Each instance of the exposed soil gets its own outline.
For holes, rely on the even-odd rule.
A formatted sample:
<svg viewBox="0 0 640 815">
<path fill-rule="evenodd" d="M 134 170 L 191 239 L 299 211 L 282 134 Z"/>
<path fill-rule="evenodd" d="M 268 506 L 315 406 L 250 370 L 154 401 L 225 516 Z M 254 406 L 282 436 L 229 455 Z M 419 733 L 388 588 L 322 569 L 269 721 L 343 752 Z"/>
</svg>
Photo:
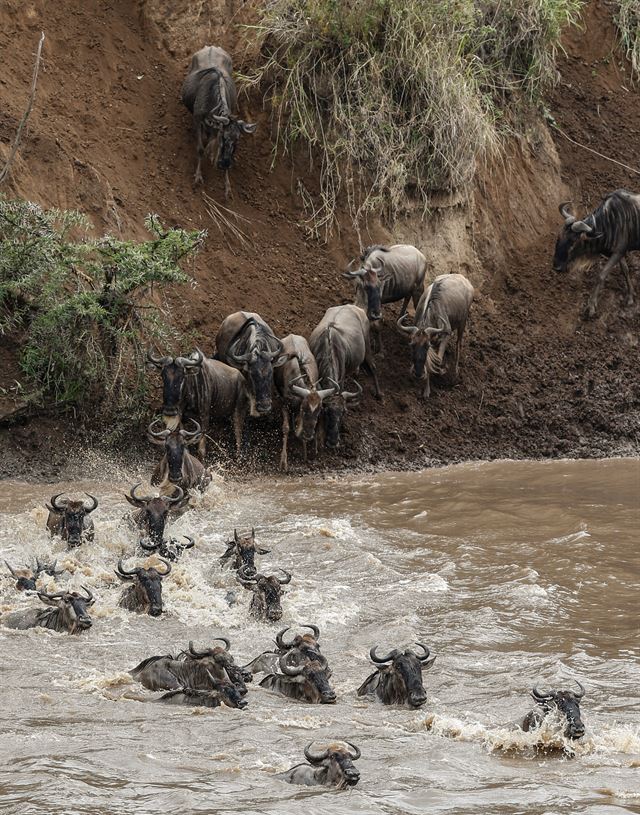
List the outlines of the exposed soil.
<svg viewBox="0 0 640 815">
<path fill-rule="evenodd" d="M 178 97 L 190 54 L 205 42 L 218 42 L 233 53 L 237 68 L 251 59 L 236 23 L 252 19 L 251 5 L 234 8 L 213 0 L 181 13 L 162 0 L 96 2 L 7 0 L 0 9 L 0 47 L 4 68 L 0 77 L 0 163 L 7 155 L 27 99 L 34 54 L 40 30 L 45 29 L 44 63 L 35 106 L 22 141 L 9 192 L 51 206 L 82 209 L 100 229 L 140 237 L 145 213 L 157 212 L 166 224 L 209 229 L 207 244 L 190 271 L 198 284 L 174 297 L 175 320 L 210 353 L 220 319 L 237 308 L 259 311 L 278 334 L 310 332 L 328 306 L 348 301 L 352 292 L 339 273 L 360 248 L 347 224 L 328 247 L 308 237 L 295 178 L 302 173 L 309 188 L 317 184 L 316 170 L 301 160 L 295 170 L 282 160 L 271 170 L 271 127 L 259 98 L 244 100 L 245 119 L 260 122 L 256 136 L 244 138 L 232 176 L 233 202 L 246 242 L 221 233 L 207 212 L 202 194 L 192 188 L 195 149 L 189 116 Z M 427 403 L 417 400 L 418 386 L 408 377 L 408 348 L 392 327 L 399 307 L 387 307 L 384 330 L 385 356 L 377 361 L 385 400 L 376 402 L 364 375 L 365 399 L 350 414 L 342 447 L 336 455 L 324 453 L 310 467 L 415 467 L 464 459 L 633 454 L 639 453 L 640 383 L 637 373 L 638 307 L 624 308 L 619 272 L 612 273 L 595 320 L 584 322 L 582 313 L 596 270 L 559 275 L 551 270 L 553 247 L 559 225 L 558 202 L 572 197 L 580 214 L 590 211 L 606 193 L 618 187 L 637 188 L 637 174 L 573 144 L 539 120 L 530 124 L 528 138 L 510 143 L 501 158 L 482 170 L 472 200 L 445 200 L 427 220 L 409 216 L 390 233 L 374 224 L 364 241 L 414 241 L 430 258 L 430 275 L 463 270 L 477 288 L 458 384 L 439 382 Z M 558 85 L 547 102 L 548 113 L 569 137 L 624 164 L 634 165 L 640 122 L 639 94 L 630 82 L 629 67 L 616 45 L 610 6 L 601 0 L 587 5 L 584 30 L 568 32 Z M 70 416 L 22 418 L 2 431 L 2 475 L 56 478 L 69 459 L 56 450 L 96 442 L 103 433 L 82 429 Z M 0 339 L 0 415 L 9 414 L 21 401 L 15 338 Z M 256 466 L 274 468 L 279 460 L 278 411 L 252 428 Z M 214 166 L 205 167 L 205 192 L 223 203 L 223 180 Z M 293 444 L 294 473 L 303 470 Z M 233 19 L 228 26 L 212 24 L 217 19 Z M 211 13 L 222 6 L 226 16 Z"/>
</svg>

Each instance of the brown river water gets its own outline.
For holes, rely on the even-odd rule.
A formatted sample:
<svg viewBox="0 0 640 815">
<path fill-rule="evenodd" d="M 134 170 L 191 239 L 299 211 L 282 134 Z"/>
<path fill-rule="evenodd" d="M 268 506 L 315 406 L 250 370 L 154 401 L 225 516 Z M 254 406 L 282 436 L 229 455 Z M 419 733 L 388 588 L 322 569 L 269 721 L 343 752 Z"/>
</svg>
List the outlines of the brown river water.
<svg viewBox="0 0 640 815">
<path fill-rule="evenodd" d="M 58 578 L 58 587 L 87 584 L 96 594 L 92 630 L 75 637 L 42 630 L 14 631 L 0 626 L 2 703 L 0 707 L 0 811 L 9 815 L 207 813 L 380 813 L 588 813 L 594 815 L 640 814 L 640 546 L 640 461 L 636 460 L 471 463 L 427 472 L 256 480 L 247 484 L 226 483 L 218 477 L 193 510 L 172 524 L 173 534 L 192 533 L 198 542 L 173 569 L 164 586 L 165 613 L 159 619 L 132 614 L 116 607 L 122 586 L 112 573 L 119 555 L 132 553 L 136 536 L 122 520 L 128 507 L 121 494 L 138 476 L 98 462 L 90 480 L 53 485 L 4 482 L 0 494 L 0 554 L 14 565 L 53 553 L 72 571 Z M 243 664 L 270 646 L 279 627 L 298 622 L 318 623 L 338 700 L 335 705 L 304 705 L 250 684 L 246 710 L 165 707 L 151 702 L 157 695 L 134 683 L 126 672 L 147 656 L 180 651 L 192 639 L 202 648 L 217 634 L 229 635 L 236 660 Z M 429 700 L 421 710 L 391 708 L 358 698 L 354 692 L 371 670 L 367 651 L 375 643 L 385 650 L 417 640 L 427 643 L 438 660 L 424 678 Z M 259 561 L 263 572 L 280 566 L 293 572 L 281 624 L 262 624 L 248 618 L 249 596 L 217 562 L 234 527 L 254 526 L 260 543 L 272 551 Z M 531 686 L 571 688 L 575 677 L 587 688 L 581 707 L 587 733 L 570 754 L 536 749 L 536 738 L 516 728 L 530 707 Z M 361 747 L 360 785 L 347 791 L 289 786 L 274 775 L 303 760 L 304 744 L 343 738 Z M 46 534 L 44 500 L 63 489 L 93 492 L 99 499 L 95 542 L 69 554 Z M 19 594 L 2 566 L 0 612 L 40 604 Z M 539 737 L 547 747 L 562 746 L 562 739 L 550 724 Z M 230 608 L 224 595 L 237 590 L 238 602 Z"/>
</svg>

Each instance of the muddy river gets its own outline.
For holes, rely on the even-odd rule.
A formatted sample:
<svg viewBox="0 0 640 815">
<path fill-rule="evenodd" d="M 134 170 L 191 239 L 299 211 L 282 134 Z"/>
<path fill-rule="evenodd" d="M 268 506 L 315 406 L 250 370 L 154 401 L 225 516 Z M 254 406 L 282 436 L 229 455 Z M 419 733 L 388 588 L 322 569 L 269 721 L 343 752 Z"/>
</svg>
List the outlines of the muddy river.
<svg viewBox="0 0 640 815">
<path fill-rule="evenodd" d="M 587 813 L 597 815 L 640 813 L 640 546 L 640 462 L 636 460 L 474 463 L 426 472 L 323 478 L 262 479 L 248 484 L 230 484 L 217 477 L 195 508 L 171 525 L 173 534 L 191 533 L 198 542 L 173 569 L 164 586 L 165 613 L 159 619 L 130 613 L 116 605 L 123 586 L 112 572 L 119 556 L 133 553 L 136 536 L 122 519 L 129 507 L 121 495 L 139 476 L 94 461 L 89 480 L 46 486 L 4 481 L 0 495 L 0 554 L 15 566 L 54 553 L 69 570 L 47 588 L 86 585 L 94 591 L 93 628 L 77 637 L 44 630 L 16 631 L 1 627 L 0 810 L 8 815 L 207 813 L 376 813 Z M 320 625 L 322 648 L 332 667 L 337 704 L 313 706 L 285 699 L 252 683 L 246 710 L 166 707 L 152 702 L 159 696 L 134 683 L 127 671 L 148 655 L 179 652 L 190 640 L 204 648 L 215 635 L 228 635 L 237 661 L 244 663 L 269 647 L 279 627 L 307 622 Z M 367 651 L 376 643 L 383 649 L 423 640 L 438 658 L 424 678 L 429 700 L 419 711 L 388 707 L 356 697 L 356 689 L 372 670 Z M 234 529 L 251 528 L 270 553 L 259 559 L 262 572 L 281 567 L 292 572 L 280 624 L 258 623 L 248 616 L 250 596 L 217 561 Z M 314 738 L 319 748 L 329 740 L 348 739 L 361 747 L 360 784 L 349 792 L 289 786 L 275 776 L 303 759 L 303 747 Z M 536 749 L 536 738 L 516 727 L 531 706 L 530 687 L 575 689 L 574 678 L 587 688 L 581 707 L 587 734 L 567 753 L 551 724 L 541 735 L 547 751 Z M 98 496 L 95 542 L 71 553 L 46 535 L 44 501 L 62 489 Z M 19 593 L 3 565 L 0 580 L 0 613 L 40 604 Z M 229 607 L 228 591 L 237 593 L 238 601 Z"/>
</svg>

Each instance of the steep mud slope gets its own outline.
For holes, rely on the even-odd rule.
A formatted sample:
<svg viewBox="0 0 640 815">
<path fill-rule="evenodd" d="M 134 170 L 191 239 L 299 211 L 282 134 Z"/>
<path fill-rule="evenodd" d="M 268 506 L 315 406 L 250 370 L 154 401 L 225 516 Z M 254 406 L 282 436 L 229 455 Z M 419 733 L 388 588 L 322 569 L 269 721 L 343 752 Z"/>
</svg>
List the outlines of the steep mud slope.
<svg viewBox="0 0 640 815">
<path fill-rule="evenodd" d="M 144 214 L 156 211 L 166 223 L 209 229 L 208 243 L 193 267 L 196 288 L 185 287 L 174 299 L 174 319 L 210 352 L 219 320 L 237 307 L 260 311 L 279 333 L 308 333 L 328 306 L 348 300 L 351 291 L 339 272 L 358 248 L 355 236 L 346 227 L 328 248 L 308 238 L 294 171 L 283 161 L 271 170 L 271 131 L 260 97 L 243 101 L 245 118 L 260 122 L 256 135 L 243 140 L 233 175 L 235 224 L 243 231 L 239 241 L 210 216 L 202 192 L 192 189 L 195 149 L 189 117 L 178 98 L 190 53 L 209 40 L 228 47 L 240 68 L 251 36 L 235 25 L 254 13 L 248 5 L 211 1 L 181 10 L 163 0 L 47 3 L 9 0 L 0 7 L 0 50 L 5 68 L 0 79 L 0 158 L 6 156 L 26 101 L 35 46 L 41 29 L 47 34 L 37 100 L 14 170 L 13 193 L 45 204 L 86 210 L 100 229 L 140 236 Z M 417 387 L 409 378 L 407 345 L 392 329 L 397 308 L 390 308 L 384 324 L 386 353 L 378 362 L 385 399 L 376 403 L 366 380 L 363 403 L 350 413 L 345 443 L 338 455 L 321 457 L 325 465 L 415 466 L 433 461 L 504 456 L 591 455 L 638 450 L 640 391 L 636 370 L 638 310 L 622 308 L 620 279 L 613 273 L 596 320 L 584 323 L 581 313 L 594 273 L 557 274 L 550 267 L 559 218 L 556 204 L 571 197 L 591 208 L 607 191 L 636 183 L 624 169 L 571 144 L 538 121 L 530 124 L 527 140 L 511 141 L 498 161 L 483 170 L 471 198 L 443 201 L 427 219 L 409 218 L 390 233 L 373 224 L 370 240 L 412 240 L 430 257 L 430 274 L 465 271 L 479 290 L 465 346 L 460 383 L 438 387 L 427 404 L 417 401 Z M 560 67 L 561 81 L 548 103 L 549 113 L 573 139 L 630 165 L 640 121 L 640 102 L 615 41 L 609 5 L 596 1 L 587 8 L 585 30 L 571 32 Z M 25 441 L 42 429 L 45 449 L 71 419 L 11 428 L 3 433 L 8 455 Z M 260 458 L 269 467 L 277 462 L 277 419 L 255 427 L 255 436 L 264 436 Z M 14 346 L 5 339 L 1 350 L 2 382 L 19 378 Z M 222 203 L 222 179 L 214 166 L 207 166 L 205 192 Z M 314 186 L 314 168 L 300 162 L 306 186 Z"/>
</svg>

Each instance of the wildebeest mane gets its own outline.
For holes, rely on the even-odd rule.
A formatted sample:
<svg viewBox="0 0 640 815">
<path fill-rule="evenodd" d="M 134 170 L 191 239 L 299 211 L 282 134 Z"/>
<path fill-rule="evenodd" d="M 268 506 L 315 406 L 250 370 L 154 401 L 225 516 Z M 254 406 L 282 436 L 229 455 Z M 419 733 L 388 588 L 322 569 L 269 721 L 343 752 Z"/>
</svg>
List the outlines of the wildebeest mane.
<svg viewBox="0 0 640 815">
<path fill-rule="evenodd" d="M 200 70 L 197 75 L 198 81 L 198 85 L 194 104 L 193 115 L 205 117 L 211 114 L 224 116 L 229 114 L 221 88 L 221 84 L 224 80 L 222 73 L 215 67 Z"/>
</svg>

